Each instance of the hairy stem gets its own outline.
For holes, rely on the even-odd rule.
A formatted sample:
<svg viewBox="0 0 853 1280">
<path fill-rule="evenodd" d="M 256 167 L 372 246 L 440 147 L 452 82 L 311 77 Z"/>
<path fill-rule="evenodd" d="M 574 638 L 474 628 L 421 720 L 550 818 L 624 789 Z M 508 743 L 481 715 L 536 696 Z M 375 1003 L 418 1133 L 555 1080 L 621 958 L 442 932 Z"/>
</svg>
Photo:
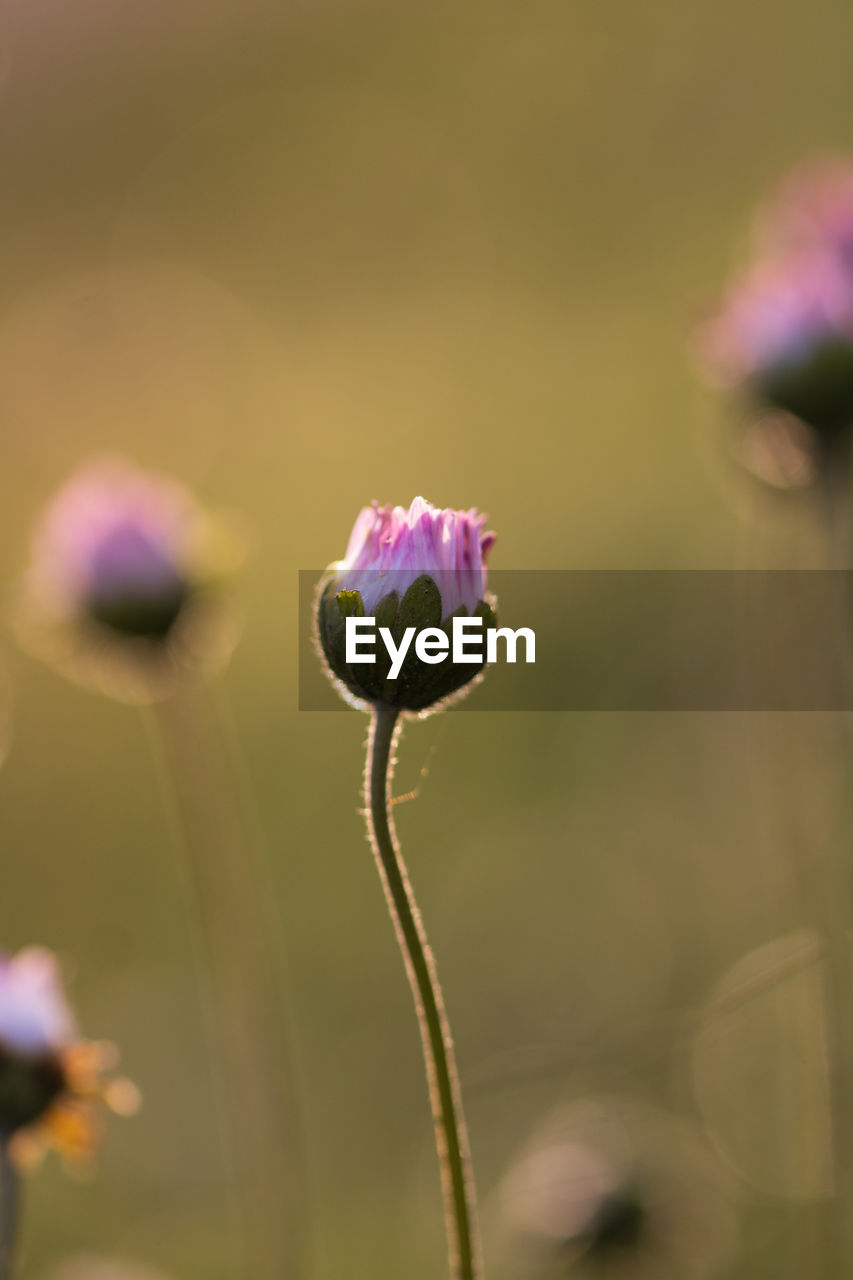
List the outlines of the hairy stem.
<svg viewBox="0 0 853 1280">
<path fill-rule="evenodd" d="M 474 1186 L 453 1045 L 435 965 L 400 850 L 390 815 L 394 751 L 399 730 L 398 712 L 388 707 L 376 705 L 370 732 L 365 773 L 365 792 L 368 833 L 414 997 L 422 1041 L 441 1175 L 452 1277 L 456 1280 L 472 1280 L 481 1275 Z"/>
</svg>

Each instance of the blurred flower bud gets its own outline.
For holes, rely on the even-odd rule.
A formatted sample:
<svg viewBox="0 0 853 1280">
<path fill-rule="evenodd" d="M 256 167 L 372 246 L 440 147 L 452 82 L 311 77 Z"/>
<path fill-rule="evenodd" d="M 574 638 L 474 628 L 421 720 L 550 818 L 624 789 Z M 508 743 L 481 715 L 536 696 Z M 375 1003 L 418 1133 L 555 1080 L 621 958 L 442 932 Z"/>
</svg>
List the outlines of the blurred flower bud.
<svg viewBox="0 0 853 1280">
<path fill-rule="evenodd" d="M 7 1136 L 40 1117 L 63 1089 L 64 1081 L 60 1058 L 61 1051 L 73 1040 L 73 1019 L 62 992 L 55 958 L 45 950 L 30 947 L 13 958 L 0 958 L 0 1128 Z"/>
<path fill-rule="evenodd" d="M 18 613 L 18 629 L 25 643 L 67 673 L 128 700 L 145 700 L 167 693 L 177 674 L 185 667 L 218 665 L 231 640 L 222 627 L 224 615 L 219 586 L 235 559 L 234 546 L 185 489 L 171 479 L 147 473 L 124 461 L 103 459 L 84 465 L 53 498 L 34 533 L 31 560 Z"/>
<path fill-rule="evenodd" d="M 757 407 L 775 409 L 794 415 L 808 425 L 826 445 L 853 425 L 853 278 L 834 256 L 817 248 L 759 262 L 732 284 L 719 311 L 702 325 L 697 336 L 698 353 L 710 378 L 720 384 L 739 387 Z"/>
<path fill-rule="evenodd" d="M 710 1156 L 680 1121 L 621 1099 L 589 1100 L 559 1108 L 542 1125 L 511 1167 L 499 1189 L 497 1207 L 512 1266 L 532 1278 L 574 1275 L 605 1276 L 620 1280 L 691 1280 L 712 1275 L 730 1255 L 733 1219 Z"/>
<path fill-rule="evenodd" d="M 65 998 L 55 957 L 48 950 L 33 947 L 22 950 L 15 957 L 0 957 L 0 1134 L 13 1140 L 18 1154 L 52 1143 L 68 1154 L 90 1155 L 93 1144 L 92 1104 L 97 1100 L 127 1111 L 134 1110 L 138 1095 L 129 1081 L 104 1081 L 102 1071 L 113 1064 L 116 1052 L 109 1046 L 77 1041 L 73 1017 Z"/>
<path fill-rule="evenodd" d="M 323 654 L 345 697 L 367 704 L 379 703 L 420 713 L 461 690 L 480 674 L 485 662 L 455 662 L 450 650 L 442 661 L 422 662 L 410 642 L 398 675 L 391 679 L 391 655 L 381 643 L 375 646 L 375 662 L 348 663 L 346 652 L 346 619 L 353 616 L 375 618 L 376 628 L 387 628 L 398 647 L 407 629 L 435 628 L 450 637 L 454 617 L 480 617 L 484 629 L 495 625 L 494 601 L 487 593 L 486 560 L 496 535 L 483 532 L 485 518 L 473 510 L 437 509 L 419 497 L 408 508 L 372 505 L 361 512 L 352 531 L 345 559 L 332 565 L 319 587 L 317 629 Z"/>
</svg>

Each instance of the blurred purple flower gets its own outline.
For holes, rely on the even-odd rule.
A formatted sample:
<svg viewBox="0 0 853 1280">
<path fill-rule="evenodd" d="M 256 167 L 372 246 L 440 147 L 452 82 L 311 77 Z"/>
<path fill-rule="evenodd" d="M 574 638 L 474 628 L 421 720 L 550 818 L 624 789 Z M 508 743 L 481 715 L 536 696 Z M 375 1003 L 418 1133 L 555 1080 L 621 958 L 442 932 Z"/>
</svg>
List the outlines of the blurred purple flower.
<svg viewBox="0 0 853 1280">
<path fill-rule="evenodd" d="M 446 618 L 462 606 L 471 614 L 485 597 L 487 589 L 486 559 L 495 539 L 494 533 L 483 533 L 486 518 L 473 509 L 462 511 L 437 508 L 418 496 L 409 508 L 373 505 L 363 508 L 355 523 L 344 560 L 333 566 L 345 581 L 346 590 L 360 591 L 366 614 L 371 614 L 376 603 L 391 586 L 401 594 L 422 574 L 441 574 L 442 616 Z M 382 581 L 388 573 L 394 575 L 390 582 Z"/>
<path fill-rule="evenodd" d="M 760 261 L 731 285 L 718 312 L 700 327 L 696 343 L 706 371 L 713 380 L 728 386 L 766 375 L 779 367 L 805 363 L 824 344 L 853 344 L 853 281 L 830 254 L 814 250 Z"/>
<path fill-rule="evenodd" d="M 74 1038 L 74 1021 L 62 988 L 56 957 L 43 947 L 27 947 L 17 955 L 0 957 L 0 1047 L 7 1052 L 26 1057 L 60 1050 Z"/>
<path fill-rule="evenodd" d="M 57 608 L 71 614 L 84 615 L 122 632 L 149 637 L 166 636 L 193 586 L 193 541 L 200 516 L 196 504 L 185 490 L 168 478 L 149 475 L 124 462 L 108 460 L 86 465 L 61 489 L 48 508 L 33 540 L 32 585 Z"/>
<path fill-rule="evenodd" d="M 44 948 L 28 947 L 13 957 L 0 957 L 0 1050 L 23 1057 L 39 1055 L 59 1050 L 72 1041 L 75 1032 L 73 1016 L 65 998 L 55 956 Z"/>
<path fill-rule="evenodd" d="M 169 477 L 148 473 L 121 459 L 99 459 L 83 465 L 53 497 L 36 529 L 17 620 L 23 643 L 71 675 L 126 700 L 145 701 L 170 691 L 179 668 L 190 665 L 220 666 L 234 641 L 217 588 L 238 559 L 235 541 L 206 514 L 188 491 Z"/>
<path fill-rule="evenodd" d="M 798 167 L 758 215 L 751 262 L 731 284 L 716 311 L 697 328 L 694 347 L 705 374 L 715 384 L 738 388 L 751 408 L 763 415 L 752 438 L 763 435 L 762 422 L 773 425 L 796 417 L 812 437 L 793 473 L 814 479 L 844 452 L 853 426 L 853 166 L 844 161 L 810 161 Z"/>
<path fill-rule="evenodd" d="M 57 958 L 45 948 L 29 947 L 12 957 L 0 956 L 0 1135 L 13 1140 L 13 1156 L 23 1162 L 37 1156 L 50 1144 L 72 1159 L 91 1159 L 98 1135 L 97 1110 L 103 1104 L 128 1114 L 138 1106 L 138 1092 L 128 1081 L 104 1077 L 117 1061 L 113 1046 L 80 1040 L 64 992 Z"/>
</svg>

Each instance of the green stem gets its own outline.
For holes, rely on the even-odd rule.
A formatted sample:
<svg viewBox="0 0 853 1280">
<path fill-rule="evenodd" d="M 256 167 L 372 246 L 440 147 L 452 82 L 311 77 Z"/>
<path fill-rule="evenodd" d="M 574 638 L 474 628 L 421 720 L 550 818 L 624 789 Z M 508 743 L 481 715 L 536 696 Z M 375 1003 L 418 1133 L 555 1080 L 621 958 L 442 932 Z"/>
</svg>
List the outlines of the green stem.
<svg viewBox="0 0 853 1280">
<path fill-rule="evenodd" d="M 394 753 L 399 729 L 398 712 L 391 707 L 376 705 L 369 735 L 365 776 L 366 813 L 368 833 L 409 978 L 419 1022 L 442 1181 L 451 1270 L 453 1280 L 473 1280 L 481 1274 L 477 1233 L 475 1193 L 452 1039 L 433 957 L 399 848 L 390 814 Z"/>
<path fill-rule="evenodd" d="M 186 686 L 169 701 L 156 706 L 150 718 L 154 751 L 188 887 L 188 916 L 194 926 L 198 973 L 205 1002 L 224 1155 L 228 1161 L 233 1214 L 241 1247 L 234 1269 L 252 1280 L 298 1280 L 309 1269 L 307 1152 L 298 1100 L 296 1046 L 291 1035 L 289 994 L 284 973 L 283 945 L 271 906 L 274 896 L 265 864 L 246 829 L 247 818 L 235 778 L 231 751 L 220 739 L 222 727 L 202 691 Z"/>
<path fill-rule="evenodd" d="M 824 851 L 823 863 L 818 867 L 815 879 L 827 945 L 825 976 L 828 1032 L 828 1051 L 832 1110 L 835 1187 L 834 1222 L 835 1274 L 846 1272 L 853 1261 L 853 1101 L 851 1097 L 851 1077 L 853 1070 L 853 923 L 850 908 L 851 880 L 847 855 L 833 848 Z M 848 575 L 849 501 L 849 449 L 845 438 L 839 451 L 825 466 L 818 492 L 825 532 L 827 568 Z M 839 653 L 848 654 L 851 640 L 846 594 L 837 626 Z M 849 659 L 839 679 L 839 708 L 844 708 L 850 672 Z M 841 727 L 849 733 L 850 717 L 842 712 Z"/>
<path fill-rule="evenodd" d="M 13 1272 L 13 1264 L 18 1222 L 19 1178 L 11 1159 L 7 1138 L 0 1138 L 0 1280 L 9 1280 Z"/>
</svg>

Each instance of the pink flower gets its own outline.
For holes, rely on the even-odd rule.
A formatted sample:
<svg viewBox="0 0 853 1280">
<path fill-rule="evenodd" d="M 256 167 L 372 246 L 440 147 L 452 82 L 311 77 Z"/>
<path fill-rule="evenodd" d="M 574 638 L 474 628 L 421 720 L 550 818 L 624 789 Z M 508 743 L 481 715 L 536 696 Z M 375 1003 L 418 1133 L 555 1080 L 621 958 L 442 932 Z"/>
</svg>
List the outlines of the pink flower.
<svg viewBox="0 0 853 1280">
<path fill-rule="evenodd" d="M 97 1112 L 101 1104 L 130 1113 L 138 1105 L 138 1093 L 129 1082 L 104 1076 L 115 1062 L 115 1049 L 110 1045 L 82 1041 L 78 1038 L 75 1021 L 65 997 L 56 956 L 44 948 L 28 947 L 12 957 L 0 956 L 0 1132 L 13 1138 L 13 1157 L 25 1161 L 50 1144 L 70 1157 L 88 1158 L 93 1152 L 98 1131 Z"/>
<path fill-rule="evenodd" d="M 436 508 L 418 496 L 409 508 L 372 505 L 363 509 L 355 523 L 344 560 L 333 566 L 344 587 L 361 593 L 366 615 L 372 613 L 378 600 L 393 588 L 402 596 L 410 585 L 424 573 L 437 578 L 442 595 L 442 617 L 446 618 L 462 607 L 471 615 L 487 595 L 486 559 L 495 539 L 494 533 L 484 533 L 485 518 L 474 509 L 463 511 Z"/>
<path fill-rule="evenodd" d="M 694 347 L 710 381 L 744 391 L 746 404 L 754 410 L 796 418 L 812 432 L 822 468 L 845 447 L 853 424 L 853 165 L 846 161 L 810 160 L 797 168 L 757 218 L 751 263 L 729 286 L 716 312 L 697 328 Z"/>
<path fill-rule="evenodd" d="M 0 957 L 0 1047 L 7 1053 L 25 1057 L 36 1056 L 62 1049 L 74 1039 L 74 1021 L 63 992 L 56 958 L 47 949 L 32 947 L 20 951 L 15 957 Z"/>
<path fill-rule="evenodd" d="M 760 377 L 778 367 L 805 362 L 823 345 L 838 343 L 853 345 L 853 280 L 831 255 L 816 250 L 759 261 L 731 285 L 717 314 L 704 323 L 697 333 L 697 349 L 707 373 L 714 380 L 727 386 Z"/>
<path fill-rule="evenodd" d="M 382 704 L 421 714 L 446 702 L 479 677 L 486 659 L 454 657 L 439 633 L 439 656 L 422 657 L 411 647 L 412 637 L 418 631 L 450 634 L 452 615 L 465 614 L 485 629 L 495 625 L 494 600 L 488 595 L 486 561 L 496 535 L 484 532 L 485 517 L 472 510 L 439 509 L 417 497 L 409 508 L 372 505 L 363 509 L 356 520 L 344 559 L 331 565 L 320 587 L 317 602 L 317 640 L 331 677 L 344 697 L 362 706 Z M 382 635 L 400 634 L 403 656 L 391 663 L 389 650 L 363 662 L 353 655 L 347 643 L 348 620 L 359 617 L 375 618 Z"/>
<path fill-rule="evenodd" d="M 239 546 L 220 522 L 212 520 L 187 490 L 171 478 L 147 472 L 122 459 L 102 458 L 84 464 L 65 484 L 48 505 L 33 534 L 30 564 L 22 584 L 16 616 L 18 633 L 24 645 L 72 677 L 126 701 L 144 702 L 167 695 L 186 667 L 216 670 L 227 660 L 236 637 L 221 587 L 239 560 Z"/>
<path fill-rule="evenodd" d="M 165 635 L 174 624 L 191 589 L 194 570 L 193 555 L 202 514 L 189 494 L 177 483 L 165 477 L 148 474 L 126 462 L 109 459 L 87 464 L 67 482 L 50 504 L 34 536 L 30 584 L 46 605 L 67 616 L 84 615 L 118 631 L 152 637 Z"/>
</svg>

